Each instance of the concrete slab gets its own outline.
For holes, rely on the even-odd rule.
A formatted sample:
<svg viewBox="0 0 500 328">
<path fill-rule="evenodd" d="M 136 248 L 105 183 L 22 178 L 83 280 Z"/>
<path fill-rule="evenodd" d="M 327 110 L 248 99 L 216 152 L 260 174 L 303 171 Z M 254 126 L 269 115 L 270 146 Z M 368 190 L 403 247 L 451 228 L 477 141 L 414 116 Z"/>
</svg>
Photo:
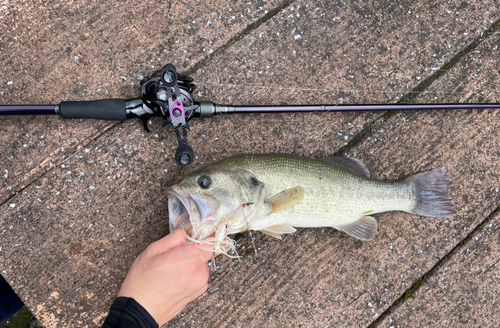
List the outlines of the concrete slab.
<svg viewBox="0 0 500 328">
<path fill-rule="evenodd" d="M 457 216 L 452 220 L 423 219 L 399 213 L 380 215 L 380 234 L 373 243 L 362 244 L 329 230 L 302 230 L 279 243 L 267 237 L 257 236 L 257 244 L 261 245 L 265 258 L 245 265 L 224 262 L 224 271 L 209 291 L 209 295 L 185 311 L 182 318 L 173 322 L 172 326 L 190 325 L 257 326 L 366 326 L 383 312 L 421 276 L 449 251 L 498 205 L 499 197 L 494 191 L 498 180 L 498 142 L 498 111 L 471 112 L 429 113 L 398 114 L 382 124 L 375 134 L 369 134 L 349 151 L 350 155 L 363 159 L 377 178 L 384 179 L 396 179 L 441 166 L 448 166 L 452 180 L 452 193 L 457 205 Z M 276 31 L 282 33 L 278 26 L 249 35 L 244 44 L 249 48 L 265 49 L 252 56 L 242 46 L 229 49 L 214 61 L 220 67 L 207 83 L 214 91 L 211 95 L 216 99 L 236 102 L 243 97 L 244 102 L 261 103 L 261 99 L 272 95 L 275 103 L 293 103 L 301 94 L 305 100 L 311 91 L 319 98 L 335 102 L 352 93 L 339 94 L 333 91 L 325 96 L 320 90 L 299 90 L 300 86 L 306 84 L 299 68 L 295 69 L 295 62 L 283 62 L 286 53 L 295 51 L 295 35 L 289 36 L 290 42 L 273 42 L 268 36 Z M 398 58 L 411 73 L 401 75 L 394 78 L 422 81 L 433 74 L 433 55 L 419 57 L 418 64 Z M 444 102 L 465 101 L 464 94 L 449 87 L 438 90 L 426 90 L 428 97 L 427 102 Z M 387 87 L 388 93 L 353 93 L 353 101 L 368 99 L 388 101 L 387 94 L 395 95 Z M 290 81 L 283 90 L 277 85 L 263 80 L 258 70 L 268 66 L 270 71 L 264 75 L 281 74 L 275 81 Z M 330 79 L 334 90 L 351 90 L 349 82 L 339 79 Z M 391 71 L 385 65 L 367 86 L 386 86 L 379 73 Z M 304 71 L 319 70 L 325 66 L 303 61 L 299 67 Z M 486 95 L 481 101 L 499 102 L 496 95 L 490 94 L 489 89 L 479 88 L 479 92 Z M 397 48 L 411 52 L 419 46 L 405 46 L 413 41 L 406 36 L 406 44 Z M 315 41 L 311 46 L 299 49 L 304 52 L 311 51 L 305 58 L 313 58 Z M 248 72 L 233 76 L 233 65 L 242 67 Z M 374 60 L 377 65 L 392 64 L 389 57 Z M 199 80 L 208 79 L 212 73 L 206 68 Z M 241 87 L 250 86 L 248 94 L 241 96 Z M 370 64 L 359 56 L 357 65 Z M 293 21 L 297 17 L 287 11 L 286 17 Z M 323 26 L 320 21 L 308 20 L 312 25 Z M 247 238 L 240 241 L 246 247 L 251 246 Z M 463 31 L 454 35 L 462 37 L 468 33 Z M 335 36 L 341 39 L 346 36 L 339 32 Z M 266 57 L 265 66 L 258 62 Z M 494 72 L 488 75 L 491 80 L 496 76 Z M 343 44 L 348 54 L 349 44 Z M 200 309 L 208 313 L 200 316 Z M 411 67 L 423 75 L 415 74 Z M 269 26 L 279 19 L 269 21 Z M 388 17 L 401 17 L 395 14 Z"/>
<path fill-rule="evenodd" d="M 184 71 L 210 57 L 210 53 L 219 49 L 243 32 L 250 25 L 262 20 L 284 4 L 279 1 L 253 2 L 229 5 L 217 1 L 207 2 L 200 6 L 197 2 L 170 3 L 117 1 L 112 4 L 89 1 L 67 1 L 63 3 L 13 2 L 2 0 L 0 14 L 0 77 L 0 104 L 57 104 L 65 100 L 89 100 L 111 98 L 138 98 L 140 80 L 146 75 L 171 61 Z M 105 131 L 112 127 L 113 123 L 89 120 L 83 121 L 67 121 L 54 117 L 1 117 L 0 140 L 6 140 L 1 147 L 3 155 L 0 159 L 0 168 L 4 177 L 0 179 L 0 203 L 4 202 L 51 169 L 52 165 L 60 162 L 86 145 Z"/>
<path fill-rule="evenodd" d="M 361 243 L 331 229 L 304 229 L 279 241 L 260 234 L 255 235 L 260 257 L 246 256 L 241 262 L 225 259 L 217 260 L 220 267 L 212 275 L 208 293 L 190 305 L 170 326 L 275 327 L 366 326 L 392 304 L 420 274 L 461 236 L 470 225 L 464 215 L 482 216 L 498 203 L 498 196 L 479 188 L 469 190 L 459 188 L 471 180 L 490 189 L 498 177 L 496 165 L 490 174 L 482 169 L 487 157 L 473 163 L 476 152 L 487 152 L 497 157 L 498 139 L 488 137 L 498 130 L 498 112 L 455 114 L 449 122 L 437 113 L 391 116 L 377 135 L 365 134 L 350 152 L 366 162 L 376 177 L 393 180 L 439 165 L 449 166 L 459 210 L 458 221 L 419 218 L 403 214 L 379 216 L 380 232 L 374 243 Z M 169 131 L 160 130 L 160 121 L 154 120 L 152 134 L 143 133 L 139 122 L 128 122 L 111 129 L 56 166 L 2 206 L 0 224 L 3 234 L 0 262 L 2 273 L 46 326 L 94 326 L 101 323 L 129 266 L 146 245 L 167 233 L 167 211 L 163 188 L 194 168 L 182 169 L 174 164 L 175 141 Z M 187 69 L 201 68 L 193 75 L 199 82 L 200 96 L 219 102 L 260 104 L 336 102 L 393 102 L 433 73 L 432 67 L 438 67 L 480 35 L 498 15 L 494 2 L 468 5 L 440 2 L 430 8 L 422 4 L 408 3 L 386 4 L 340 3 L 333 9 L 331 2 L 309 3 L 297 1 L 241 40 L 223 49 L 222 53 L 208 61 L 201 59 Z M 234 154 L 277 151 L 319 157 L 330 155 L 342 147 L 381 114 L 344 114 L 326 117 L 322 115 L 280 115 L 227 116 L 193 123 L 190 140 L 199 157 L 196 165 L 203 165 Z M 135 95 L 136 87 L 127 83 L 150 68 L 143 66 L 145 54 L 158 54 L 148 58 L 164 65 L 164 46 L 155 34 L 149 50 L 142 39 L 134 36 L 132 27 L 126 37 L 102 31 L 116 45 L 120 39 L 128 46 L 105 55 L 90 45 L 88 62 L 101 56 L 106 69 L 96 75 L 98 80 L 114 72 L 117 65 L 129 74 L 125 84 L 115 76 L 112 95 Z M 103 5 L 94 11 L 108 16 L 94 18 L 96 27 L 100 21 L 119 26 L 114 12 Z M 143 36 L 160 16 L 144 10 L 144 16 L 150 19 L 141 31 Z M 243 251 L 252 245 L 248 237 L 240 236 L 238 240 Z M 192 56 L 190 47 L 178 54 L 185 61 Z M 466 197 L 477 199 L 475 206 L 465 207 Z M 89 78 L 85 85 L 95 87 L 101 84 Z M 90 44 L 81 42 L 77 56 Z M 468 123 L 475 124 L 482 129 L 466 129 Z M 482 141 L 479 147 L 469 143 L 470 139 Z M 196 39 L 187 39 L 186 45 L 196 44 Z M 23 162 L 19 157 L 8 168 Z M 89 99 L 83 94 L 71 99 Z M 451 101 L 456 98 L 446 96 L 442 101 Z M 449 147 L 459 150 L 459 158 Z M 11 90 L 10 99 L 19 91 Z M 495 101 L 494 95 L 483 101 Z M 69 57 L 64 63 L 74 65 Z"/>
</svg>

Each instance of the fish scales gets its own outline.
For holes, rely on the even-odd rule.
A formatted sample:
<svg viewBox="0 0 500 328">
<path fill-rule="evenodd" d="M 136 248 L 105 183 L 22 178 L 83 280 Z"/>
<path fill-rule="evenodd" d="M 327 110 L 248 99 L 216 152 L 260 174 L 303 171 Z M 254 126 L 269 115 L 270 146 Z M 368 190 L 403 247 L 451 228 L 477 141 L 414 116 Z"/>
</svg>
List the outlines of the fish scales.
<svg viewBox="0 0 500 328">
<path fill-rule="evenodd" d="M 265 186 L 267 195 L 274 195 L 281 191 L 299 186 L 304 188 L 304 200 L 288 211 L 272 214 L 254 221 L 250 227 L 255 230 L 260 230 L 266 227 L 286 223 L 296 227 L 330 227 L 348 224 L 357 220 L 366 212 L 373 214 L 388 211 L 400 210 L 405 211 L 410 209 L 414 203 L 410 186 L 397 183 L 376 181 L 359 177 L 348 171 L 324 161 L 302 157 L 297 157 L 282 155 L 265 154 L 258 156 L 242 156 L 238 158 L 232 158 L 232 165 L 249 169 Z M 226 165 L 224 160 L 218 163 L 222 166 Z"/>
</svg>

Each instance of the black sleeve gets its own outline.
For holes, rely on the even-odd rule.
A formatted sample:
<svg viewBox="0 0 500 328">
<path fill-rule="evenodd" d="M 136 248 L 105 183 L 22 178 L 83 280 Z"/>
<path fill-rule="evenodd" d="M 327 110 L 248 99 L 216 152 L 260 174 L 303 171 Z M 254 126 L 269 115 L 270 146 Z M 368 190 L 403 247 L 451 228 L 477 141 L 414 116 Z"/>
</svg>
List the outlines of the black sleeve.
<svg viewBox="0 0 500 328">
<path fill-rule="evenodd" d="M 138 303 L 132 298 L 122 297 L 118 297 L 111 306 L 110 311 L 102 327 L 103 328 L 120 328 L 124 327 L 131 328 L 158 328 L 159 326 L 151 315 Z"/>
</svg>

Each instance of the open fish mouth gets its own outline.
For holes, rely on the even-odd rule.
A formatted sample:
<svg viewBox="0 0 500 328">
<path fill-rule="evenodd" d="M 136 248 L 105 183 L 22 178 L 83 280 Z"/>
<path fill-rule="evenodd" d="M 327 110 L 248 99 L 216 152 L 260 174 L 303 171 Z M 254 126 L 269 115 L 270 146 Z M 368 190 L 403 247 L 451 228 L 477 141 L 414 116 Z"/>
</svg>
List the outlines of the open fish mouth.
<svg viewBox="0 0 500 328">
<path fill-rule="evenodd" d="M 174 185 L 167 190 L 169 217 L 169 225 L 170 233 L 177 229 L 182 229 L 186 232 L 188 236 L 195 240 L 203 241 L 216 231 L 218 221 L 212 217 L 213 213 L 209 210 L 207 202 L 195 195 L 193 195 L 179 187 Z"/>
<path fill-rule="evenodd" d="M 168 201 L 169 219 L 169 228 L 171 233 L 177 229 L 181 229 L 185 230 L 188 235 L 192 236 L 193 232 L 193 228 L 191 218 L 194 214 L 191 205 L 192 202 L 186 193 L 176 186 L 172 186 L 167 192 Z"/>
<path fill-rule="evenodd" d="M 171 233 L 177 229 L 182 229 L 186 232 L 189 242 L 197 243 L 198 247 L 220 254 L 224 254 L 230 257 L 239 257 L 235 248 L 235 241 L 227 237 L 227 225 L 223 220 L 215 218 L 208 202 L 195 195 L 193 195 L 179 187 L 175 185 L 167 189 L 169 217 L 169 228 Z M 229 255 L 228 252 L 235 252 L 236 256 Z M 201 243 L 205 247 L 200 247 Z"/>
</svg>

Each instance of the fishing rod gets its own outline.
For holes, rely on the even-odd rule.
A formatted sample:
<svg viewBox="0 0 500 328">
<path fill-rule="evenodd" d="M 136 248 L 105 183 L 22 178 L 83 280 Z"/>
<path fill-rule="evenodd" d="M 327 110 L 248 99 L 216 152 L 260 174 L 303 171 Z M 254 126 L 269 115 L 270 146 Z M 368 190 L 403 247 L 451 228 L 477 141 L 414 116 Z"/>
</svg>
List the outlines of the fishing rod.
<svg viewBox="0 0 500 328">
<path fill-rule="evenodd" d="M 195 117 L 206 118 L 221 114 L 242 113 L 285 113 L 308 112 L 375 111 L 418 110 L 475 109 L 495 109 L 500 108 L 500 103 L 482 104 L 465 104 L 458 103 L 440 104 L 367 104 L 287 106 L 242 106 L 218 105 L 209 101 L 195 101 L 192 94 L 195 88 L 192 78 L 178 73 L 173 64 L 167 64 L 164 68 L 148 75 L 141 85 L 141 98 L 128 100 L 120 99 L 110 99 L 90 101 L 64 101 L 58 105 L 0 105 L 0 115 L 59 115 L 64 118 L 71 119 L 96 119 L 116 121 L 122 121 L 133 118 L 138 118 L 142 120 L 145 130 L 149 132 L 147 122 L 151 117 L 160 116 L 165 119 L 163 126 L 172 125 L 176 135 L 178 146 L 175 156 L 176 161 L 182 165 L 190 165 L 194 158 L 194 152 L 187 142 L 187 133 L 190 128 L 188 121 Z"/>
</svg>

